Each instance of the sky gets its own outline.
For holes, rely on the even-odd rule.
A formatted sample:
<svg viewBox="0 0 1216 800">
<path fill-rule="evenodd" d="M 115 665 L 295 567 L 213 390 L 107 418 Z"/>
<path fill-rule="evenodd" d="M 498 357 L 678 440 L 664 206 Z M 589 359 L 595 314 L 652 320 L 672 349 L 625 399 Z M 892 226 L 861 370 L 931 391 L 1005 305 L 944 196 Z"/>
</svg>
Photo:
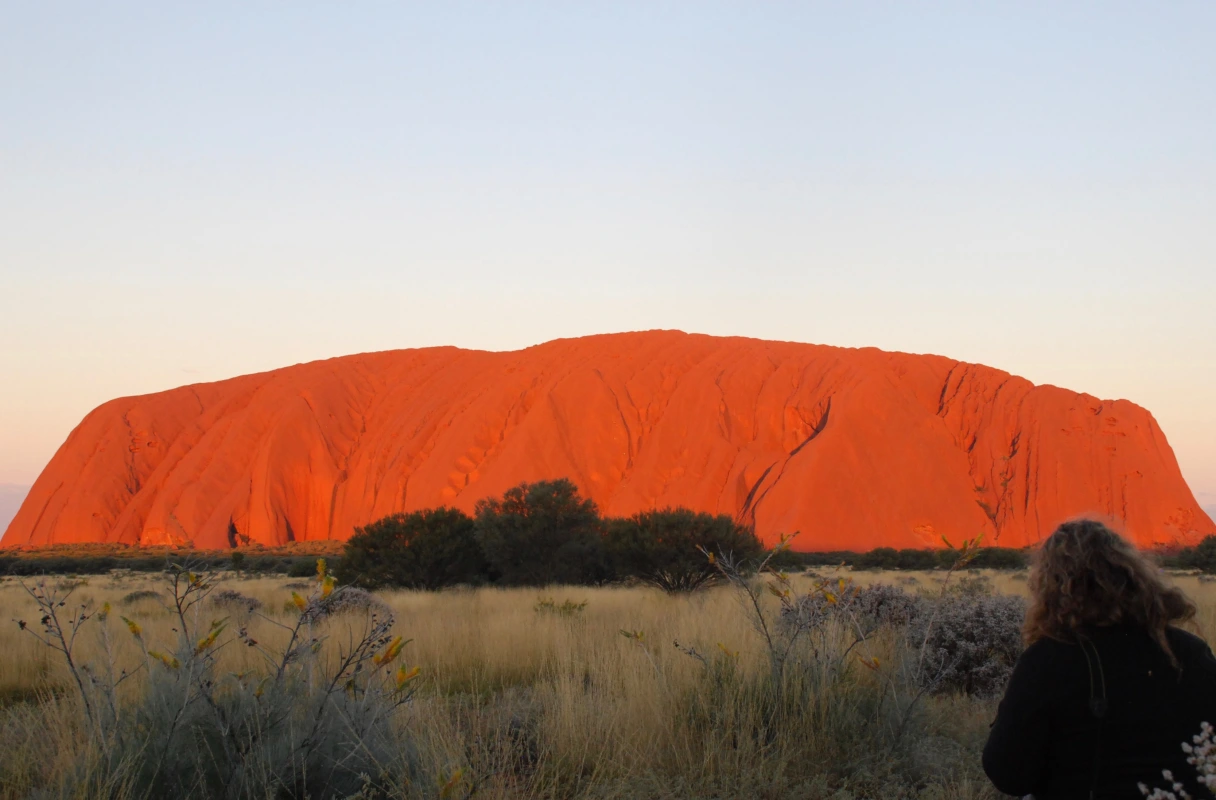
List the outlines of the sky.
<svg viewBox="0 0 1216 800">
<path fill-rule="evenodd" d="M 1216 3 L 1179 3 L 410 3 L 3 4 L 0 28 L 0 484 L 28 486 L 82 416 L 102 401 L 347 353 L 446 344 L 503 351 L 571 335 L 658 328 L 949 355 L 1109 399 L 1126 398 L 1150 408 L 1163 427 L 1201 504 L 1216 507 L 1216 54 Z"/>
</svg>

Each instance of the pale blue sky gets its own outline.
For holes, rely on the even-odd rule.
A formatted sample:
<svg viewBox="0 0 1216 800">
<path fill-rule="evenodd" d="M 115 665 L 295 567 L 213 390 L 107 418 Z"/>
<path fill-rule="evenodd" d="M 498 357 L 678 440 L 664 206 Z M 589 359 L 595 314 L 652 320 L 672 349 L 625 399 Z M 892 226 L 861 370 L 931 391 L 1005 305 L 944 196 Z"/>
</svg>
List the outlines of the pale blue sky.
<svg viewBox="0 0 1216 800">
<path fill-rule="evenodd" d="M 442 343 L 504 350 L 563 336 L 657 327 L 948 354 L 1105 397 L 1129 397 L 1158 416 L 1202 502 L 1216 501 L 1216 3 L 420 4 L 75 4 L 3 2 L 0 9 L 0 482 L 29 484 L 78 419 L 105 399 L 346 353 Z"/>
</svg>

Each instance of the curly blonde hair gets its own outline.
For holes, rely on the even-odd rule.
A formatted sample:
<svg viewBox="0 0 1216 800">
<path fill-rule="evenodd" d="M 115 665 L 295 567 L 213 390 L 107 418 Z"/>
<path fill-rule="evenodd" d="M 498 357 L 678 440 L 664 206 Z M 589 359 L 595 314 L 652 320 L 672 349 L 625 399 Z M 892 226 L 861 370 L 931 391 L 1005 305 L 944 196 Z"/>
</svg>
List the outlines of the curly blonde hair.
<svg viewBox="0 0 1216 800">
<path fill-rule="evenodd" d="M 1155 566 L 1124 539 L 1100 522 L 1084 519 L 1061 524 L 1035 553 L 1028 583 L 1032 596 L 1023 631 L 1027 645 L 1045 637 L 1074 643 L 1084 627 L 1129 624 L 1145 629 L 1162 648 L 1174 666 L 1179 666 L 1166 638 L 1167 625 L 1192 620 L 1197 608 L 1182 591 L 1163 582 Z"/>
</svg>

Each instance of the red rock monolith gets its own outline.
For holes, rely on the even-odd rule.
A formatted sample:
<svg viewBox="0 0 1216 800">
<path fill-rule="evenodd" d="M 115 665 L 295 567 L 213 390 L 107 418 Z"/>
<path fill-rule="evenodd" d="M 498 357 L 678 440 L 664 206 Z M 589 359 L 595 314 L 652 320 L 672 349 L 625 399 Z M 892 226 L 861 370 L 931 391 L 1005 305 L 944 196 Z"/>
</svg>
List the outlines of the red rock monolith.
<svg viewBox="0 0 1216 800">
<path fill-rule="evenodd" d="M 1182 478 L 1172 451 L 1151 413 L 1125 400 L 1106 401 L 944 357 L 656 331 L 554 341 L 512 353 L 435 348 L 354 355 L 106 403 L 85 417 L 43 471 L 2 540 L 3 546 L 114 542 L 219 548 L 250 541 L 266 544 L 349 537 L 355 528 L 393 512 L 445 505 L 471 510 L 477 500 L 525 481 L 569 477 L 610 516 L 674 505 L 753 521 L 763 541 L 797 530 L 796 550 L 932 547 L 981 534 L 989 545 L 1020 546 L 1036 542 L 1066 518 L 1092 514 L 1114 522 L 1139 544 L 1192 543 L 1216 530 Z"/>
</svg>

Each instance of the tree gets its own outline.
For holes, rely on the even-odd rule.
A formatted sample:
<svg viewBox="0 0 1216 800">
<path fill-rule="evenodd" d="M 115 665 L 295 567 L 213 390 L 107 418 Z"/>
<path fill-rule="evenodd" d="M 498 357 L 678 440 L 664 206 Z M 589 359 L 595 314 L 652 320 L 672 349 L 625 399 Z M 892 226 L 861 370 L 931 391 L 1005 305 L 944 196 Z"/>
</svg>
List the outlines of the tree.
<svg viewBox="0 0 1216 800">
<path fill-rule="evenodd" d="M 1198 569 L 1206 573 L 1216 572 L 1216 536 L 1206 536 L 1198 545 L 1181 549 L 1173 559 L 1174 563 L 1181 568 Z"/>
<path fill-rule="evenodd" d="M 750 528 L 737 523 L 729 516 L 699 513 L 686 509 L 667 509 L 638 513 L 632 517 L 607 520 L 605 543 L 613 569 L 620 577 L 638 577 L 668 591 L 691 591 L 713 582 L 720 573 L 702 551 L 731 556 L 736 563 L 755 557 L 762 552 L 762 545 Z"/>
<path fill-rule="evenodd" d="M 365 588 L 388 586 L 433 590 L 457 584 L 478 584 L 487 581 L 487 564 L 474 534 L 474 521 L 458 509 L 442 508 L 395 514 L 358 529 L 347 543 L 337 573 L 343 581 Z"/>
<path fill-rule="evenodd" d="M 598 511 L 593 501 L 581 497 L 573 483 L 565 479 L 521 484 L 507 491 L 500 500 L 489 498 L 479 501 L 475 511 L 476 537 L 492 570 L 503 584 L 537 586 L 553 583 L 581 584 L 602 582 L 611 576 L 604 554 Z"/>
</svg>

